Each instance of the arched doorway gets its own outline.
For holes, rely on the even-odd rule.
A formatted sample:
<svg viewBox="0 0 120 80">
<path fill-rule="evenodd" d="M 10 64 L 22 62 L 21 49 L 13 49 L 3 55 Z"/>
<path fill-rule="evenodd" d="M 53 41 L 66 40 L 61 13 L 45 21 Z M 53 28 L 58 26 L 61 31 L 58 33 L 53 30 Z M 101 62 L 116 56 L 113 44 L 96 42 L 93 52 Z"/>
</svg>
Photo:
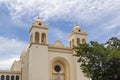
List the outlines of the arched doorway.
<svg viewBox="0 0 120 80">
<path fill-rule="evenodd" d="M 54 58 L 51 62 L 50 73 L 50 80 L 69 80 L 70 78 L 70 69 L 69 64 L 66 59 L 59 57 Z"/>
</svg>

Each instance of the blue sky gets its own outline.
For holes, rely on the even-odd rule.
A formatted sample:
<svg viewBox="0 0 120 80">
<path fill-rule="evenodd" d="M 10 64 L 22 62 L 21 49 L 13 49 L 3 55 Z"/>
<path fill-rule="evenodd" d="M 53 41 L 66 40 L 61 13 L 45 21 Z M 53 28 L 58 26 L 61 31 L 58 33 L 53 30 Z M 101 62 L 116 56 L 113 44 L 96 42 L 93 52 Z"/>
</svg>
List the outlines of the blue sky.
<svg viewBox="0 0 120 80">
<path fill-rule="evenodd" d="M 52 44 L 54 41 L 59 40 L 67 46 L 67 37 L 70 32 L 71 34 L 72 29 L 76 23 L 77 22 L 81 27 L 83 31 L 87 31 L 88 35 L 88 42 L 92 40 L 95 41 L 102 43 L 109 39 L 110 37 L 115 36 L 119 38 L 120 38 L 120 0 L 28 0 L 0 0 L 0 49 L 0 69 L 9 69 L 12 63 L 16 58 L 17 61 L 23 49 L 29 42 L 29 30 L 33 21 L 39 14 L 40 18 L 44 21 L 44 23 L 48 25 L 49 29 L 48 36 L 49 40 L 49 44 Z"/>
</svg>

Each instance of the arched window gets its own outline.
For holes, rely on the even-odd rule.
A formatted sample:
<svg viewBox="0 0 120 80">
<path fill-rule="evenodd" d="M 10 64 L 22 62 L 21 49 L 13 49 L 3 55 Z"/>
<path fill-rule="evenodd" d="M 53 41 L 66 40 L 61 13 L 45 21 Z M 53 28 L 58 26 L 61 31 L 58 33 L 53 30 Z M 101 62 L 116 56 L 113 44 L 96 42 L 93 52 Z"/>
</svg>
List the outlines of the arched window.
<svg viewBox="0 0 120 80">
<path fill-rule="evenodd" d="M 33 41 L 33 34 L 31 34 L 30 37 L 30 43 L 34 42 Z"/>
<path fill-rule="evenodd" d="M 6 80 L 9 80 L 9 75 L 7 75 L 6 78 Z"/>
<path fill-rule="evenodd" d="M 42 33 L 41 37 L 41 41 L 42 43 L 46 43 L 46 34 L 44 33 Z"/>
<path fill-rule="evenodd" d="M 69 45 L 71 48 L 71 42 L 70 40 Z"/>
<path fill-rule="evenodd" d="M 1 75 L 1 80 L 4 80 L 4 75 Z"/>
<path fill-rule="evenodd" d="M 74 44 L 74 39 L 72 39 L 72 47 Z"/>
<path fill-rule="evenodd" d="M 11 78 L 11 80 L 14 80 L 14 75 L 12 75 Z"/>
<path fill-rule="evenodd" d="M 17 80 L 19 80 L 19 76 L 17 74 L 16 79 Z"/>
<path fill-rule="evenodd" d="M 50 75 L 51 80 L 69 80 L 70 76 L 69 71 L 70 73 L 70 67 L 68 61 L 66 59 L 59 57 L 55 58 L 51 61 L 50 67 L 51 65 L 51 70 L 53 71 L 50 71 L 50 73 L 51 77 Z"/>
<path fill-rule="evenodd" d="M 85 39 L 82 39 L 82 42 L 83 44 L 87 42 L 86 41 Z"/>
<path fill-rule="evenodd" d="M 78 38 L 76 39 L 77 43 L 77 46 L 79 46 L 80 42 L 80 38 Z"/>
<path fill-rule="evenodd" d="M 35 43 L 39 43 L 39 32 L 36 32 L 35 35 Z"/>
</svg>

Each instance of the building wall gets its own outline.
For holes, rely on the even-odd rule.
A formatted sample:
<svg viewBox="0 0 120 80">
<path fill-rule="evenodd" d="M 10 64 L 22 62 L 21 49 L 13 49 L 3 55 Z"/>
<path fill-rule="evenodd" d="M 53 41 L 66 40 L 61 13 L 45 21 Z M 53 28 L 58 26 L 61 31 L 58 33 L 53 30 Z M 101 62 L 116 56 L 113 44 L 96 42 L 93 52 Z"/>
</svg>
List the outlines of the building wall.
<svg viewBox="0 0 120 80">
<path fill-rule="evenodd" d="M 89 80 L 89 79 L 85 77 L 80 68 L 80 63 L 77 62 L 77 58 L 74 56 L 73 55 L 73 50 L 69 48 L 62 48 L 64 49 L 60 48 L 61 49 L 58 48 L 57 50 L 57 47 L 55 48 L 50 49 L 49 47 L 49 53 L 48 51 L 49 59 L 49 65 L 53 64 L 52 63 L 52 60 L 55 59 L 63 58 L 64 59 L 68 62 L 69 66 L 68 68 L 71 70 L 65 74 L 69 74 L 69 78 L 64 80 Z M 51 70 L 50 68 L 50 72 L 51 74 Z M 50 76 L 51 78 L 51 75 Z"/>
<path fill-rule="evenodd" d="M 80 63 L 77 62 L 78 57 L 77 59 L 76 57 L 76 77 L 77 79 L 75 80 L 90 80 L 86 77 L 85 77 L 81 69 L 80 68 Z"/>
<path fill-rule="evenodd" d="M 9 79 L 7 80 L 11 80 L 11 76 L 14 76 L 14 80 L 19 80 L 18 79 L 16 79 L 16 75 L 17 77 L 18 75 L 19 79 L 20 80 L 22 80 L 21 77 L 21 72 L 15 71 L 0 71 L 0 80 L 1 80 L 1 76 L 4 75 L 4 80 L 6 80 L 6 76 L 9 76 Z"/>
<path fill-rule="evenodd" d="M 46 45 L 37 45 L 39 44 L 35 45 L 37 44 L 32 44 L 30 48 L 30 51 L 29 56 L 30 54 L 29 59 L 29 80 L 40 80 L 38 79 L 45 80 L 49 80 L 49 71 L 48 56 L 48 46 Z"/>
<path fill-rule="evenodd" d="M 62 52 L 64 53 L 59 52 L 49 51 L 49 66 L 51 64 L 52 60 L 56 58 L 56 59 L 59 58 L 57 59 L 62 58 L 64 59 L 68 62 L 70 70 L 68 71 L 71 71 L 66 73 L 70 75 L 67 77 L 70 77 L 66 79 L 69 80 L 76 80 L 76 70 L 75 59 L 72 55 L 72 53 L 66 53 Z"/>
<path fill-rule="evenodd" d="M 14 61 L 14 62 L 11 68 L 12 71 L 21 71 L 21 61 Z"/>
<path fill-rule="evenodd" d="M 30 80 L 28 78 L 29 68 L 28 70 L 29 66 L 29 53 L 25 53 L 25 55 L 21 57 L 21 71 L 22 75 L 21 73 L 22 79 L 23 80 Z"/>
</svg>

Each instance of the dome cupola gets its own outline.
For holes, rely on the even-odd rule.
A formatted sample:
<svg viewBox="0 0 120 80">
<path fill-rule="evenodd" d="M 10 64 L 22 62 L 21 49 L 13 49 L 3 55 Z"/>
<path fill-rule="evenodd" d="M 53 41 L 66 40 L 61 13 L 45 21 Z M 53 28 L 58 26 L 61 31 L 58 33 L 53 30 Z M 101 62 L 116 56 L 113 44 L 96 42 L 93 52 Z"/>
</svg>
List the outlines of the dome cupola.
<svg viewBox="0 0 120 80">
<path fill-rule="evenodd" d="M 33 25 L 39 26 L 43 25 L 43 21 L 41 20 L 39 16 L 38 15 L 37 20 L 36 18 L 33 22 Z"/>
<path fill-rule="evenodd" d="M 73 32 L 81 32 L 81 28 L 77 23 L 73 28 Z"/>
</svg>

